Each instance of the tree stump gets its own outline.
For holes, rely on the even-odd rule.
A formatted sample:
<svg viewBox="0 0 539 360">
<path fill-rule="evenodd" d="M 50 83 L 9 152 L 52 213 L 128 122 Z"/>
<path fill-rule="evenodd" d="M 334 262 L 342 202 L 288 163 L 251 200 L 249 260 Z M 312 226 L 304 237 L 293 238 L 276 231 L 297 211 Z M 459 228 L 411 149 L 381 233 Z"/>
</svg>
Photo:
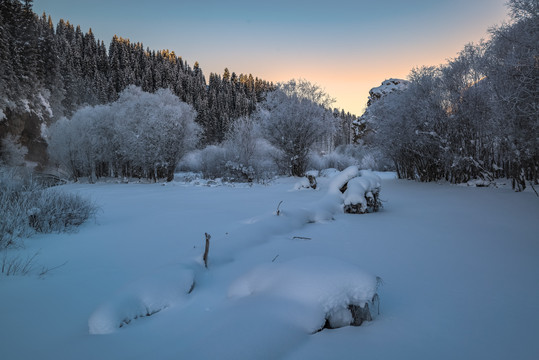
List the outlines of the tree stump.
<svg viewBox="0 0 539 360">
<path fill-rule="evenodd" d="M 317 184 L 316 177 L 308 173 L 307 178 L 309 180 L 309 184 L 310 188 L 315 189 L 317 188 Z"/>
</svg>

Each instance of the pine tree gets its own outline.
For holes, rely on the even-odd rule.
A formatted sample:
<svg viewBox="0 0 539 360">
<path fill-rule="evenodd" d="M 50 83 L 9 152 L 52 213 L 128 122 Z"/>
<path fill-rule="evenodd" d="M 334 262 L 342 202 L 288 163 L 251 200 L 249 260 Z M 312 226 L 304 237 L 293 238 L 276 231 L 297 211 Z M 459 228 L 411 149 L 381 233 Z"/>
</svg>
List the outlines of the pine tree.
<svg viewBox="0 0 539 360">
<path fill-rule="evenodd" d="M 62 102 L 65 96 L 62 77 L 60 71 L 59 53 L 58 51 L 54 28 L 51 17 L 43 13 L 39 26 L 39 59 L 38 76 L 42 85 L 48 92 L 48 100 L 52 113 L 51 118 L 57 119 L 63 115 L 63 109 Z"/>
</svg>

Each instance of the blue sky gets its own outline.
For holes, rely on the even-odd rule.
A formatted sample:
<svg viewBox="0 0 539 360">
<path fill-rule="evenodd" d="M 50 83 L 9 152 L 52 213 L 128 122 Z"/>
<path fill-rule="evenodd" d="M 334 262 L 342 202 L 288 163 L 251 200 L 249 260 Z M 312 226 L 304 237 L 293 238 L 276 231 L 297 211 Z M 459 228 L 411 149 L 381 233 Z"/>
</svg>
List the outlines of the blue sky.
<svg viewBox="0 0 539 360">
<path fill-rule="evenodd" d="M 182 1 L 160 0 L 144 1 L 134 0 L 104 1 L 34 0 L 34 11 L 40 14 L 44 11 L 51 15 L 55 24 L 62 18 L 80 26 L 85 33 L 91 26 L 94 35 L 108 44 L 114 34 L 138 42 L 143 42 L 146 48 L 173 50 L 190 64 L 198 61 L 207 76 L 211 72 L 222 73 L 225 67 L 237 73 L 248 73 L 275 82 L 301 77 L 318 84 L 337 100 L 335 106 L 360 115 L 366 103 L 369 89 L 379 85 L 385 78 L 396 77 L 404 78 L 414 66 L 438 65 L 455 56 L 464 45 L 488 37 L 487 28 L 506 20 L 505 0 L 406 0 L 306 1 L 302 0 L 232 1 L 200 0 Z"/>
</svg>

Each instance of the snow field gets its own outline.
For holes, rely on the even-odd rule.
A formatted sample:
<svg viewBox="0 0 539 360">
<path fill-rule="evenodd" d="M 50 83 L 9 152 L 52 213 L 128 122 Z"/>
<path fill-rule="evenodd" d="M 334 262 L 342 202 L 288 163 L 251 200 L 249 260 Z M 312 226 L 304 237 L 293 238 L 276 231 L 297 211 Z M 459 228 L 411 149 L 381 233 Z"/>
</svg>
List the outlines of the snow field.
<svg viewBox="0 0 539 360">
<path fill-rule="evenodd" d="M 401 181 L 382 173 L 384 210 L 366 215 L 342 214 L 342 194 L 329 194 L 331 178 L 318 177 L 320 190 L 293 190 L 298 179 L 279 179 L 270 185 L 236 186 L 197 186 L 177 182 L 162 186 L 158 184 L 72 184 L 61 188 L 91 196 L 102 208 L 96 220 L 84 224 L 77 233 L 42 235 L 26 240 L 21 255 L 39 252 L 38 263 L 50 267 L 69 262 L 44 277 L 0 277 L 0 348 L 5 359 L 117 359 L 178 358 L 293 359 L 364 358 L 399 359 L 436 358 L 537 359 L 539 352 L 536 336 L 539 319 L 539 264 L 538 224 L 539 203 L 532 192 L 517 193 L 504 189 L 462 187 Z M 380 289 L 380 316 L 361 326 L 316 332 L 330 307 L 332 322 L 345 323 L 350 319 L 342 304 L 368 298 L 369 292 L 357 285 L 374 281 L 363 270 L 381 277 L 384 282 Z M 204 231 L 212 234 L 207 270 L 200 261 L 204 248 Z M 92 327 L 100 333 L 114 331 L 97 337 L 89 333 Z M 162 309 L 152 315 L 140 317 L 147 310 Z M 280 216 L 275 215 L 278 202 L 282 201 Z M 195 280 L 194 290 L 188 295 L 191 279 Z M 120 328 L 123 319 L 133 319 Z"/>
<path fill-rule="evenodd" d="M 169 307 L 180 304 L 185 301 L 186 295 L 193 290 L 195 285 L 194 272 L 189 269 L 184 269 L 177 267 L 169 268 L 140 279 L 135 282 L 128 285 L 118 291 L 113 297 L 98 308 L 89 318 L 88 325 L 90 334 L 107 334 L 112 333 L 136 319 L 153 315 Z"/>
</svg>

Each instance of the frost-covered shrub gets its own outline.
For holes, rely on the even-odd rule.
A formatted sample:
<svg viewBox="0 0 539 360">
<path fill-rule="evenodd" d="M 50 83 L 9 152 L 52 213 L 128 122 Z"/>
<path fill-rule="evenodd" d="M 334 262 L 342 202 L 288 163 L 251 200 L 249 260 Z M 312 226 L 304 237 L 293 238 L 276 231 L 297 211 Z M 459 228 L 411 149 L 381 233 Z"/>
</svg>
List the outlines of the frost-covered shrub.
<svg viewBox="0 0 539 360">
<path fill-rule="evenodd" d="M 38 182 L 34 181 L 28 173 L 4 168 L 0 172 L 0 249 L 14 245 L 18 239 L 30 236 L 36 232 L 46 233 L 56 231 L 65 231 L 81 224 L 96 213 L 97 207 L 90 201 L 76 194 L 69 193 L 54 189 L 45 189 Z"/>
<path fill-rule="evenodd" d="M 325 155 L 311 154 L 309 158 L 309 168 L 319 170 L 334 168 L 339 170 L 343 170 L 348 167 L 354 165 L 358 163 L 358 159 L 353 158 L 353 157 L 335 152 L 330 153 Z"/>
<path fill-rule="evenodd" d="M 261 137 L 258 127 L 250 118 L 239 118 L 232 125 L 222 145 L 210 145 L 203 149 L 194 151 L 184 156 L 178 168 L 183 171 L 201 172 L 204 178 L 223 178 L 229 181 L 247 182 L 265 180 L 276 174 L 277 170 L 273 160 L 276 149 Z"/>
<path fill-rule="evenodd" d="M 97 207 L 90 201 L 78 194 L 68 193 L 54 189 L 46 189 L 39 191 L 33 204 L 32 202 L 33 207 L 27 211 L 30 226 L 38 232 L 45 233 L 65 231 L 80 225 L 96 213 Z"/>
<path fill-rule="evenodd" d="M 323 155 L 312 153 L 309 158 L 309 168 L 314 169 L 321 170 L 330 168 L 334 168 L 342 171 L 346 168 L 353 165 L 359 165 L 360 168 L 382 171 L 386 171 L 392 169 L 391 161 L 385 157 L 379 149 L 375 149 L 371 147 L 360 145 L 340 145 L 333 152 Z"/>
<path fill-rule="evenodd" d="M 31 208 L 30 200 L 35 189 L 36 185 L 26 181 L 27 178 L 23 176 L 20 172 L 13 169 L 4 168 L 0 168 L 0 249 L 11 245 L 19 238 L 28 236 L 32 233 L 32 229 L 28 225 L 27 211 Z"/>
<path fill-rule="evenodd" d="M 177 164 L 184 154 L 193 149 L 198 142 L 200 127 L 195 123 L 196 111 L 189 105 L 182 102 L 168 89 L 161 89 L 153 93 L 148 93 L 135 86 L 130 86 L 123 91 L 117 101 L 107 105 L 91 106 L 80 109 L 69 119 L 62 118 L 50 127 L 48 136 L 49 150 L 52 161 L 69 171 L 74 179 L 84 176 L 98 177 L 103 176 L 117 176 L 140 177 L 152 179 L 165 178 L 172 181 Z"/>
<path fill-rule="evenodd" d="M 17 136 L 9 135 L 0 141 L 0 165 L 13 166 L 19 166 L 24 164 L 24 159 L 28 151 L 26 147 L 20 144 L 20 138 Z"/>
<path fill-rule="evenodd" d="M 226 168 L 231 179 L 238 181 L 250 181 L 263 179 L 267 177 L 269 173 L 273 173 L 275 168 L 271 163 L 272 155 L 275 151 L 273 147 L 263 138 L 259 125 L 254 119 L 243 117 L 236 120 L 232 125 L 226 136 L 223 146 L 226 151 Z"/>
<path fill-rule="evenodd" d="M 226 152 L 224 148 L 220 146 L 210 145 L 203 149 L 199 154 L 199 162 L 200 170 L 203 174 L 204 178 L 209 178 L 213 179 L 225 176 Z"/>
<path fill-rule="evenodd" d="M 276 148 L 280 151 L 274 159 L 280 171 L 293 176 L 303 176 L 307 169 L 309 151 L 319 144 L 332 138 L 335 132 L 335 118 L 329 109 L 333 101 L 320 87 L 303 80 L 292 80 L 286 83 L 280 83 L 275 91 L 268 93 L 265 101 L 261 104 L 256 116 L 259 119 L 264 137 Z"/>
</svg>

